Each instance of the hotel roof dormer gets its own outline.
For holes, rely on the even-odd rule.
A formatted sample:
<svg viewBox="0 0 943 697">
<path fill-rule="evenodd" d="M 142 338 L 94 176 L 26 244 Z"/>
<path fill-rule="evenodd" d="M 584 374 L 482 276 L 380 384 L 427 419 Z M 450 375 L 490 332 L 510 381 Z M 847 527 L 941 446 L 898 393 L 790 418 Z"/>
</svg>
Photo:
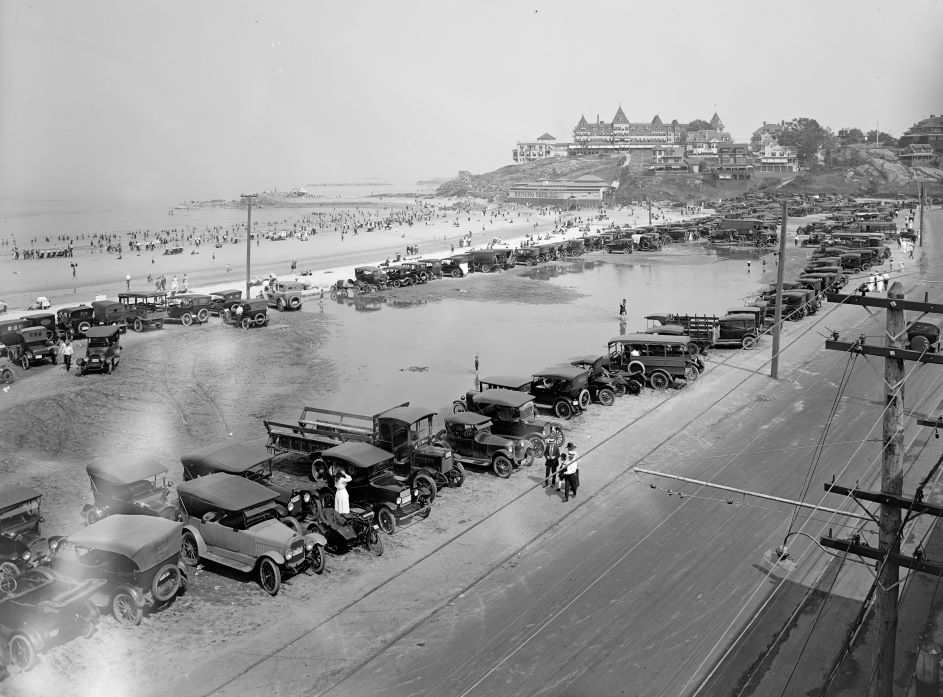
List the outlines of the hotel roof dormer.
<svg viewBox="0 0 943 697">
<path fill-rule="evenodd" d="M 653 124 L 651 125 L 663 125 L 663 123 L 660 118 L 661 117 L 657 114 L 656 114 L 653 119 L 651 123 Z"/>
<path fill-rule="evenodd" d="M 615 125 L 627 125 L 630 123 L 620 105 L 613 119 L 612 123 L 615 127 Z"/>
</svg>

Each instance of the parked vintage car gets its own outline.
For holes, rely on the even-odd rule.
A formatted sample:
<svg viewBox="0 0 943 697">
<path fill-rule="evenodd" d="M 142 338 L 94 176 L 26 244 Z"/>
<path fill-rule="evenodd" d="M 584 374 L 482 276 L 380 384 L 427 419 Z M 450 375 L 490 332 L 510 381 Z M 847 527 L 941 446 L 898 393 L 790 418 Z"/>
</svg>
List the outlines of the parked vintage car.
<svg viewBox="0 0 943 697">
<path fill-rule="evenodd" d="M 78 582 L 54 573 L 50 568 L 38 567 L 29 570 L 18 576 L 10 590 L 0 594 L 0 642 L 7 648 L 10 664 L 24 672 L 34 667 L 40 654 L 50 647 L 77 636 L 89 637 L 93 634 L 99 613 L 89 599 L 103 583 L 97 580 Z"/>
<path fill-rule="evenodd" d="M 443 274 L 440 260 L 431 260 L 422 259 L 402 263 L 402 266 L 419 278 L 420 282 L 424 282 L 442 277 Z"/>
<path fill-rule="evenodd" d="M 453 413 L 472 411 L 489 417 L 492 421 L 491 432 L 498 435 L 530 440 L 534 457 L 540 456 L 544 452 L 547 441 L 554 441 L 559 445 L 563 445 L 564 437 L 562 428 L 557 424 L 537 418 L 535 398 L 527 392 L 497 388 L 468 391 L 464 398 L 453 402 Z"/>
<path fill-rule="evenodd" d="M 309 490 L 283 486 L 273 483 L 272 454 L 263 447 L 240 443 L 224 442 L 209 445 L 181 456 L 181 462 L 183 466 L 183 477 L 186 481 L 218 472 L 222 472 L 242 477 L 265 486 L 275 494 L 276 509 L 282 522 L 300 532 L 302 528 L 300 522 L 308 518 L 316 504 Z"/>
<path fill-rule="evenodd" d="M 383 267 L 392 287 L 397 287 L 414 285 L 420 283 L 419 277 L 406 267 L 402 265 L 391 265 Z"/>
<path fill-rule="evenodd" d="M 49 361 L 54 365 L 57 363 L 57 347 L 51 336 L 51 331 L 42 326 L 25 327 L 15 333 L 0 334 L 0 341 L 6 348 L 7 356 L 11 362 L 17 363 L 25 370 L 29 370 L 32 365 Z"/>
<path fill-rule="evenodd" d="M 203 324 L 208 321 L 212 304 L 212 297 L 205 294 L 188 293 L 171 296 L 168 301 L 168 320 L 178 321 L 185 326 L 190 326 L 195 322 Z"/>
<path fill-rule="evenodd" d="M 755 317 L 745 314 L 729 314 L 718 318 L 719 335 L 714 345 L 721 346 L 738 346 L 748 350 L 754 349 L 759 341 L 759 331 L 757 327 Z"/>
<path fill-rule="evenodd" d="M 540 250 L 535 247 L 522 247 L 514 251 L 514 256 L 515 264 L 522 265 L 535 266 L 541 261 L 540 256 Z"/>
<path fill-rule="evenodd" d="M 355 278 L 354 280 L 369 287 L 372 292 L 376 292 L 390 286 L 390 279 L 384 271 L 378 267 L 363 266 L 354 268 Z"/>
<path fill-rule="evenodd" d="M 347 514 L 342 514 L 331 508 L 317 507 L 316 520 L 308 525 L 308 531 L 317 531 L 327 539 L 326 550 L 331 553 L 336 554 L 347 552 L 357 546 L 362 546 L 378 557 L 384 553 L 384 544 L 378 532 L 379 528 L 373 511 L 354 508 Z"/>
<path fill-rule="evenodd" d="M 182 540 L 181 557 L 188 566 L 196 566 L 202 558 L 248 573 L 256 572 L 262 590 L 274 596 L 280 588 L 283 574 L 311 569 L 318 573 L 323 572 L 325 537 L 315 532 L 301 534 L 280 522 L 275 502 L 277 494 L 261 484 L 230 474 L 216 473 L 181 483 L 177 488 L 184 525 Z"/>
<path fill-rule="evenodd" d="M 126 305 L 115 301 L 102 300 L 100 301 L 93 301 L 91 305 L 93 309 L 94 324 L 100 326 L 111 325 L 119 327 L 122 333 L 126 333 L 128 328 L 126 318 Z"/>
<path fill-rule="evenodd" d="M 238 301 L 231 305 L 229 310 L 224 310 L 220 315 L 224 323 L 240 326 L 244 329 L 252 327 L 264 327 L 269 323 L 267 299 L 262 298 Z"/>
<path fill-rule="evenodd" d="M 95 326 L 86 331 L 87 344 L 85 356 L 79 360 L 77 364 L 81 376 L 89 372 L 103 372 L 107 374 L 116 369 L 119 364 L 122 348 L 120 344 L 120 328 L 116 325 Z"/>
<path fill-rule="evenodd" d="M 28 327 L 43 327 L 49 332 L 50 338 L 54 339 L 58 337 L 57 326 L 57 318 L 55 313 L 37 313 L 24 316 L 23 319 L 28 323 Z"/>
<path fill-rule="evenodd" d="M 43 519 L 41 512 L 41 503 L 42 493 L 32 488 L 19 486 L 0 489 L 0 591 L 10 589 L 4 579 L 8 577 L 15 577 L 21 573 L 41 563 L 58 543 L 59 536 L 47 538 L 42 535 L 41 526 Z"/>
<path fill-rule="evenodd" d="M 463 253 L 461 254 L 455 254 L 442 260 L 442 271 L 444 275 L 456 278 L 462 277 L 468 274 L 470 270 L 470 265 L 471 253 Z"/>
<path fill-rule="evenodd" d="M 607 253 L 615 253 L 630 254 L 634 252 L 635 244 L 631 237 L 624 237 L 622 238 L 616 238 L 608 242 L 604 246 Z"/>
<path fill-rule="evenodd" d="M 306 285 L 302 283 L 289 281 L 273 281 L 265 292 L 265 298 L 269 307 L 274 307 L 280 311 L 291 310 L 299 310 L 302 306 L 302 292 L 306 289 Z"/>
<path fill-rule="evenodd" d="M 435 432 L 433 423 L 436 411 L 420 406 L 411 406 L 403 404 L 376 415 L 373 444 L 393 455 L 395 473 L 414 489 L 423 484 L 431 491 L 433 501 L 440 487 L 460 487 L 465 482 L 465 472 L 461 463 L 456 460 L 450 449 L 441 447 L 435 443 Z"/>
<path fill-rule="evenodd" d="M 605 366 L 606 356 L 585 355 L 572 358 L 568 364 L 590 372 L 589 387 L 592 399 L 606 405 L 607 395 L 601 393 L 608 389 L 612 391 L 613 398 L 623 396 L 628 393 L 635 395 L 639 394 L 643 385 L 639 381 L 627 379 L 620 375 L 613 375 Z"/>
<path fill-rule="evenodd" d="M 116 458 L 87 464 L 86 469 L 90 482 L 93 501 L 84 505 L 81 512 L 87 523 L 91 524 L 105 517 L 115 514 L 156 516 L 175 521 L 179 516 L 178 506 L 170 501 L 170 493 L 173 483 L 168 481 L 168 469 L 154 459 L 144 458 Z"/>
<path fill-rule="evenodd" d="M 231 307 L 242 299 L 242 291 L 235 289 L 228 289 L 210 294 L 211 301 L 208 309 L 211 315 L 220 316 L 222 312 L 231 309 Z"/>
<path fill-rule="evenodd" d="M 608 340 L 608 351 L 611 370 L 626 373 L 634 377 L 644 376 L 647 383 L 656 390 L 664 390 L 676 379 L 682 379 L 688 382 L 696 380 L 700 373 L 694 355 L 689 352 L 688 347 L 691 342 L 688 336 L 676 336 L 641 333 L 618 336 Z"/>
<path fill-rule="evenodd" d="M 575 414 L 581 413 L 592 401 L 588 389 L 588 372 L 573 368 L 564 374 L 574 376 L 572 381 L 563 375 L 557 375 L 557 369 L 548 369 L 547 376 L 542 376 L 540 384 L 536 386 L 537 376 L 529 377 L 506 375 L 497 375 L 481 378 L 478 383 L 482 389 L 499 388 L 528 393 L 534 397 L 536 406 L 550 411 L 559 418 L 569 420 Z"/>
<path fill-rule="evenodd" d="M 512 256 L 509 250 L 501 250 L 492 249 L 488 250 L 478 250 L 471 252 L 469 260 L 469 267 L 471 271 L 487 273 L 504 269 L 513 264 Z"/>
<path fill-rule="evenodd" d="M 69 307 L 61 309 L 56 313 L 56 327 L 59 333 L 62 337 L 72 339 L 84 336 L 86 331 L 94 325 L 95 321 L 94 307 L 83 305 L 73 307 Z"/>
<path fill-rule="evenodd" d="M 167 294 L 163 292 L 129 292 L 118 294 L 118 301 L 124 305 L 126 310 L 126 321 L 136 332 L 140 332 L 147 328 L 153 327 L 160 330 L 168 317 L 167 306 Z"/>
<path fill-rule="evenodd" d="M 433 492 L 420 480 L 413 489 L 396 476 L 392 454 L 373 445 L 363 442 L 349 441 L 322 451 L 311 467 L 317 473 L 316 480 L 322 489 L 334 490 L 333 472 L 342 469 L 353 479 L 346 485 L 351 506 L 372 510 L 381 529 L 388 534 L 393 534 L 401 522 L 410 520 L 415 517 L 426 518 L 430 514 L 433 501 Z"/>
<path fill-rule="evenodd" d="M 140 625 L 145 610 L 151 611 L 167 604 L 188 587 L 187 568 L 180 559 L 183 526 L 181 522 L 160 517 L 116 514 L 98 521 L 62 540 L 53 554 L 52 567 L 57 574 L 78 581 L 102 581 L 88 600 L 101 611 L 109 611 L 118 623 L 125 626 Z"/>
<path fill-rule="evenodd" d="M 489 467 L 501 478 L 509 478 L 514 469 L 532 464 L 534 455 L 532 442 L 528 439 L 512 439 L 491 433 L 491 419 L 483 414 L 471 412 L 461 412 L 446 416 L 444 420 L 445 428 L 437 434 L 436 439 L 440 446 L 450 448 L 464 466 Z"/>
</svg>

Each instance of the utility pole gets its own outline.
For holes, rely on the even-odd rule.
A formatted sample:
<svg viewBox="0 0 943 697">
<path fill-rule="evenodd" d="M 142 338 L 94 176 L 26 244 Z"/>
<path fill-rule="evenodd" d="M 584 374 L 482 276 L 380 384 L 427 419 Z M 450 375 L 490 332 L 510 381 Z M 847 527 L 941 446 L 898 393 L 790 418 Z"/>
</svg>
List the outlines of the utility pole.
<svg viewBox="0 0 943 697">
<path fill-rule="evenodd" d="M 652 207 L 651 198 L 649 197 L 647 198 L 648 208 L 648 225 L 651 226 L 652 224 Z"/>
<path fill-rule="evenodd" d="M 943 564 L 925 561 L 922 556 L 901 556 L 902 510 L 943 517 L 943 507 L 925 504 L 922 484 L 912 498 L 903 497 L 903 461 L 904 361 L 943 365 L 943 356 L 927 350 L 927 345 L 909 345 L 904 311 L 918 312 L 922 318 L 926 314 L 943 314 L 943 304 L 905 300 L 900 282 L 894 282 L 885 298 L 880 296 L 829 294 L 827 299 L 832 302 L 886 309 L 886 340 L 883 346 L 866 345 L 864 334 L 855 342 L 840 341 L 837 335 L 826 343 L 826 349 L 885 357 L 882 471 L 880 493 L 826 482 L 825 491 L 852 497 L 860 506 L 862 501 L 879 502 L 879 547 L 863 544 L 857 534 L 848 539 L 820 538 L 822 546 L 876 560 L 877 571 L 874 592 L 876 619 L 880 634 L 878 654 L 875 658 L 876 680 L 872 694 L 876 697 L 893 697 L 899 591 L 901 566 L 926 573 L 943 574 Z M 943 417 L 933 421 L 918 421 L 938 429 L 943 423 Z"/>
<path fill-rule="evenodd" d="M 773 333 L 771 372 L 771 378 L 778 379 L 778 371 L 782 317 L 782 297 L 784 277 L 786 238 L 787 204 L 784 198 L 782 208 L 782 219 L 779 240 L 779 259 L 777 269 L 777 279 L 775 299 L 775 309 Z"/>
<path fill-rule="evenodd" d="M 901 508 L 894 505 L 881 505 L 879 522 L 879 551 L 887 557 L 877 565 L 879 586 L 876 592 L 876 616 L 882 637 L 877 663 L 875 697 L 893 697 L 899 590 L 899 567 L 895 557 L 900 554 Z M 888 355 L 885 359 L 885 405 L 882 436 L 883 450 L 881 494 L 900 497 L 903 489 L 903 441 L 904 363 L 902 359 Z M 886 347 L 891 351 L 905 348 L 906 330 L 904 313 L 893 301 L 905 299 L 900 282 L 895 281 L 886 295 L 893 303 L 887 310 L 886 323 Z"/>
<path fill-rule="evenodd" d="M 245 297 L 248 301 L 250 297 L 250 284 L 251 274 L 250 270 L 251 264 L 251 250 L 252 228 L 252 222 L 251 213 L 253 200 L 258 194 L 245 194 L 240 197 L 247 202 L 248 211 L 247 224 L 247 236 L 246 259 L 246 288 Z"/>
</svg>

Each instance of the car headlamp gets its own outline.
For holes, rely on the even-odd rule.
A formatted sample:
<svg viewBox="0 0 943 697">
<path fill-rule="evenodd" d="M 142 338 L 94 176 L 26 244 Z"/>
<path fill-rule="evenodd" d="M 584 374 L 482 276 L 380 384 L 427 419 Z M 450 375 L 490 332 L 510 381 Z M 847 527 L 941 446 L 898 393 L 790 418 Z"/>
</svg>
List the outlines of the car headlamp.
<svg viewBox="0 0 943 697">
<path fill-rule="evenodd" d="M 309 552 L 313 551 L 314 547 L 314 543 L 312 541 L 308 540 L 305 544 L 305 548 L 307 552 Z"/>
<path fill-rule="evenodd" d="M 311 495 L 308 491 L 303 494 L 303 500 L 305 504 L 310 503 L 311 499 Z"/>
<path fill-rule="evenodd" d="M 287 505 L 287 509 L 289 512 L 293 511 L 294 507 L 294 503 L 290 501 L 289 501 Z"/>
<path fill-rule="evenodd" d="M 21 558 L 24 562 L 30 560 L 31 556 L 32 556 L 30 551 L 26 550 L 21 554 Z"/>
</svg>

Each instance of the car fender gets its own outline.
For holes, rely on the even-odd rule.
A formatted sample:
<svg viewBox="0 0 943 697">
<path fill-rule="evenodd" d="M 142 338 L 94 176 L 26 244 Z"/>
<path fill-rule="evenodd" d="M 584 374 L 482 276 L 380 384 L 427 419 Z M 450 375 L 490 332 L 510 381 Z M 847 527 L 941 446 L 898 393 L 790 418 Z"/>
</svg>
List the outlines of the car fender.
<svg viewBox="0 0 943 697">
<path fill-rule="evenodd" d="M 144 593 L 136 586 L 128 584 L 122 584 L 113 589 L 111 596 L 112 600 L 119 592 L 124 592 L 131 596 L 138 607 L 144 607 L 148 604 Z"/>
<path fill-rule="evenodd" d="M 309 541 L 322 546 L 322 547 L 326 546 L 327 542 L 326 537 L 319 532 L 313 531 L 304 534 L 303 536 L 306 541 Z"/>
<path fill-rule="evenodd" d="M 263 559 L 268 558 L 272 560 L 279 568 L 285 564 L 285 557 L 279 551 L 271 550 L 259 556 L 256 562 L 256 567 L 260 564 Z"/>
<path fill-rule="evenodd" d="M 196 526 L 187 524 L 189 525 L 184 525 L 183 531 L 189 531 L 193 535 L 197 543 L 199 554 L 201 558 L 205 553 L 207 549 L 207 546 Z"/>
</svg>

